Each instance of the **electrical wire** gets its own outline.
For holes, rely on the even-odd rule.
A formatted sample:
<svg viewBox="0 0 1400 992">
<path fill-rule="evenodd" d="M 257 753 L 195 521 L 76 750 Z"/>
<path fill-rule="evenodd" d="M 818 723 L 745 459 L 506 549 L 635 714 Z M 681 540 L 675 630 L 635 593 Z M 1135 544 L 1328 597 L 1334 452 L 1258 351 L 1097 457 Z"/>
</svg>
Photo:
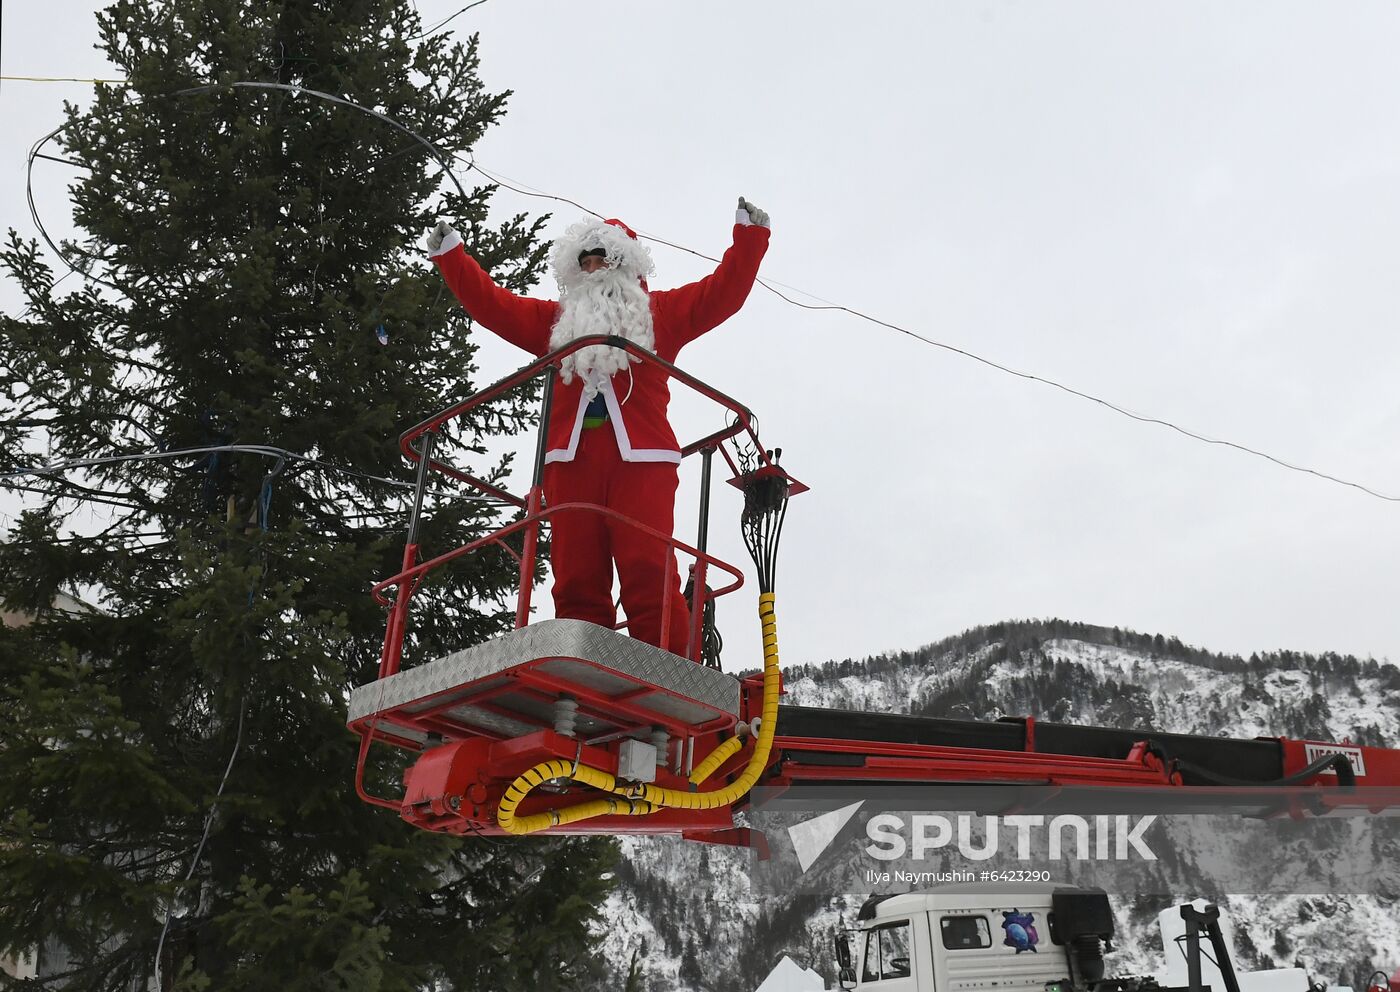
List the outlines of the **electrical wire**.
<svg viewBox="0 0 1400 992">
<path fill-rule="evenodd" d="M 443 167 L 445 173 L 465 200 L 469 196 L 450 166 L 452 158 L 423 136 L 388 115 L 336 95 L 292 84 L 245 81 L 237 81 L 229 84 L 214 84 L 178 90 L 164 96 L 179 97 L 215 92 L 228 89 L 277 90 L 288 92 L 295 97 L 303 94 L 369 115 L 412 138 L 426 148 Z"/>
<path fill-rule="evenodd" d="M 71 497 L 59 496 L 48 490 L 36 487 L 22 485 L 7 481 L 0 482 L 5 489 L 33 493 L 59 499 L 73 499 L 78 501 L 104 504 L 125 509 L 138 510 L 147 509 L 140 504 L 128 501 L 112 499 L 105 495 L 89 495 L 78 497 Z"/>
<path fill-rule="evenodd" d="M 74 469 L 129 462 L 182 457 L 190 455 L 217 453 L 244 453 L 292 461 L 382 484 L 407 489 L 415 489 L 415 483 L 378 476 L 332 464 L 310 457 L 298 455 L 286 449 L 273 446 L 231 444 L 227 445 L 197 447 L 73 460 L 21 470 L 0 473 L 0 482 L 13 478 L 54 475 Z M 494 502 L 502 502 L 484 496 L 482 499 Z"/>
<path fill-rule="evenodd" d="M 10 547 L 45 547 L 89 541 L 103 541 L 147 540 L 154 538 L 164 538 L 160 544 L 170 543 L 168 534 L 160 531 L 144 531 L 123 533 L 90 535 L 75 534 L 65 537 L 47 537 L 40 541 L 18 541 L 0 540 L 0 544 Z"/>
<path fill-rule="evenodd" d="M 971 360 L 1012 377 L 1049 386 L 1137 422 L 1160 426 L 1200 443 L 1224 447 L 1268 461 L 1276 466 L 1356 490 L 1384 502 L 1400 502 L 1400 495 L 1385 494 L 1363 484 L 1290 461 L 1242 443 L 1196 432 L 1163 418 L 1137 413 L 1109 400 L 1045 376 L 1016 369 L 963 348 L 943 342 L 853 308 L 825 300 L 800 288 L 784 287 L 822 302 L 816 305 L 796 300 L 776 288 L 781 283 L 760 278 L 755 282 L 788 304 L 805 310 L 841 312 L 904 335 L 922 343 Z M 419 142 L 432 154 L 464 200 L 468 194 L 450 164 L 454 160 L 426 138 L 387 115 L 335 95 L 290 84 L 243 81 L 182 89 L 162 96 L 179 97 L 219 91 L 230 88 L 276 90 L 306 95 L 368 114 Z M 72 271 L 122 292 L 119 287 L 73 265 L 48 235 L 39 218 L 32 191 L 32 166 L 42 147 L 65 128 L 92 115 L 88 113 L 53 130 L 32 147 L 26 166 L 26 194 L 31 216 L 46 244 Z M 468 156 L 467 169 L 476 171 L 491 182 L 525 196 L 542 198 L 570 205 L 602 220 L 601 214 L 565 196 L 525 189 L 499 178 Z M 640 237 L 718 264 L 718 258 L 639 230 Z M 478 0 L 451 16 L 456 16 L 486 0 Z"/>
<path fill-rule="evenodd" d="M 473 8 L 485 3 L 488 0 L 475 0 L 475 1 L 460 9 L 437 24 L 430 28 L 425 29 L 418 34 L 405 38 L 404 41 L 409 42 L 417 40 L 437 31 L 462 14 Z"/>
<path fill-rule="evenodd" d="M 280 91 L 289 93 L 294 97 L 305 95 L 367 114 L 408 136 L 421 145 L 438 161 L 447 177 L 464 200 L 469 199 L 467 192 L 451 167 L 452 157 L 414 130 L 383 113 L 333 94 L 292 84 L 246 81 L 192 87 L 146 97 L 139 101 L 180 98 L 234 89 Z M 90 111 L 63 124 L 44 135 L 31 147 L 26 163 L 26 200 L 31 219 L 46 245 L 71 272 L 121 293 L 125 292 L 122 288 L 90 271 L 85 271 L 76 266 L 50 236 L 39 215 L 33 192 L 33 168 L 36 157 L 51 158 L 41 153 L 44 146 L 68 128 L 97 116 L 97 111 Z M 94 261 L 101 261 L 98 257 L 81 252 Z"/>
<path fill-rule="evenodd" d="M 11 75 L 0 75 L 0 80 L 9 81 L 48 82 L 100 83 L 115 84 L 125 84 L 129 81 L 125 79 L 103 78 L 48 77 L 44 76 Z"/>
<path fill-rule="evenodd" d="M 1300 465 L 1242 443 L 1198 433 L 1163 418 L 1137 413 L 1111 401 L 1047 377 L 1010 367 L 963 348 L 922 335 L 903 326 L 886 321 L 854 308 L 828 301 L 797 287 L 785 286 L 789 290 L 820 300 L 820 304 L 809 304 L 794 299 L 774 287 L 784 284 L 758 277 L 757 284 L 787 303 L 798 308 L 817 311 L 837 311 L 897 332 L 925 344 L 966 358 L 1013 377 L 1040 383 L 1101 406 L 1115 413 L 1141 423 L 1157 425 L 1204 444 L 1221 446 L 1260 458 L 1286 469 L 1357 490 L 1374 498 L 1388 502 L 1400 502 L 1400 495 L 1390 495 L 1323 471 Z M 602 220 L 602 215 L 566 197 L 521 188 L 494 176 L 473 160 L 468 161 L 468 170 L 473 169 L 490 181 L 522 195 L 547 199 L 568 204 Z M 637 229 L 639 237 L 718 264 L 719 259 Z"/>
<path fill-rule="evenodd" d="M 55 476 L 71 470 L 123 463 L 165 459 L 216 453 L 236 453 L 249 454 L 302 464 L 405 490 L 414 490 L 416 483 L 383 477 L 336 465 L 273 446 L 229 444 L 73 460 L 0 473 L 0 485 L 9 488 L 52 495 L 45 490 L 13 483 L 13 479 Z M 509 505 L 505 501 L 487 496 L 477 496 L 430 490 L 429 494 L 439 498 L 502 507 Z M 275 468 L 264 481 L 259 500 L 260 520 L 265 521 L 270 495 L 270 481 L 281 469 Z M 96 502 L 106 502 L 130 508 L 141 508 L 135 504 L 92 498 Z"/>
<path fill-rule="evenodd" d="M 182 883 L 188 883 L 193 874 L 209 836 L 219 801 L 222 796 L 242 742 L 246 704 L 246 695 L 240 702 L 238 723 L 234 745 L 223 775 L 206 817 L 202 835 Z M 164 944 L 170 928 L 174 908 L 168 908 L 165 916 L 164 925 L 157 944 L 154 967 L 155 987 L 159 989 L 163 988 L 161 977 L 161 956 Z"/>
<path fill-rule="evenodd" d="M 37 157 L 51 158 L 41 155 L 41 149 L 51 140 L 71 125 L 95 115 L 91 112 L 73 120 L 66 122 L 42 137 L 31 147 L 26 165 L 25 197 L 31 219 L 46 245 L 63 263 L 70 270 L 63 278 L 76 273 L 89 280 L 111 288 L 121 293 L 121 288 L 112 283 L 74 265 L 50 236 L 41 219 L 33 193 L 33 163 Z"/>
<path fill-rule="evenodd" d="M 543 198 L 570 205 L 600 220 L 605 219 L 604 215 L 569 198 L 540 191 L 534 188 L 520 188 L 498 177 L 499 173 L 494 175 L 480 166 L 472 156 L 464 160 L 468 171 L 475 170 L 489 181 L 523 195 Z M 719 261 L 699 252 L 663 241 L 652 236 L 646 236 L 648 240 L 674 247 L 711 261 Z M 642 234 L 641 230 L 637 229 L 640 237 Z M 462 157 L 458 155 L 457 160 L 461 161 Z"/>
</svg>

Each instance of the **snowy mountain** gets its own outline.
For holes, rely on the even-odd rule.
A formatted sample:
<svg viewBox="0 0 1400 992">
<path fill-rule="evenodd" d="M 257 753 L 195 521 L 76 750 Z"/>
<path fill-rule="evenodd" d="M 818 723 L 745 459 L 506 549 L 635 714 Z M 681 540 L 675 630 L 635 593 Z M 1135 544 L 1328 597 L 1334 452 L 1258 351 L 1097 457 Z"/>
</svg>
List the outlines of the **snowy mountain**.
<svg viewBox="0 0 1400 992">
<path fill-rule="evenodd" d="M 1028 714 L 1047 721 L 1245 738 L 1274 735 L 1387 745 L 1400 741 L 1400 669 L 1386 661 L 1282 652 L 1239 658 L 1193 649 L 1173 638 L 1052 620 L 1011 622 L 978 628 L 914 651 L 794 667 L 785 672 L 786 704 L 985 720 Z M 746 852 L 689 843 L 626 838 L 618 888 L 606 906 L 605 954 L 623 976 L 633 963 L 642 970 L 641 988 L 658 991 L 753 992 L 784 955 L 832 977 L 831 932 L 852 922 L 864 893 L 763 901 L 750 892 Z M 1218 899 L 1233 924 L 1242 966 L 1249 968 L 1304 966 L 1313 976 L 1360 985 L 1373 969 L 1400 965 L 1400 891 L 1377 897 L 1292 896 L 1267 900 L 1193 892 Z M 1126 904 L 1118 899 L 1121 950 L 1112 957 L 1114 971 L 1148 973 L 1162 966 L 1155 916 L 1168 902 L 1142 897 Z"/>
</svg>

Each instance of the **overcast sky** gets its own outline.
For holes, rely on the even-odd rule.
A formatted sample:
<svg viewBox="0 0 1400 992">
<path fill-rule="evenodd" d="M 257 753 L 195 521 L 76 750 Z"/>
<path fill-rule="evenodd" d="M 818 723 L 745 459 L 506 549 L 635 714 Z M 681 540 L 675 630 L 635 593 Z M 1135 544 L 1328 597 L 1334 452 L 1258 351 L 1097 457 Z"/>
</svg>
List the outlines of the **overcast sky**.
<svg viewBox="0 0 1400 992">
<path fill-rule="evenodd" d="M 714 256 L 727 247 L 735 197 L 745 195 L 773 214 L 773 240 L 761 274 L 1016 368 L 1054 379 L 1135 410 L 1400 496 L 1400 283 L 1400 8 L 1389 2 L 1014 2 L 587 4 L 492 0 L 452 22 L 457 33 L 480 32 L 486 86 L 514 91 L 505 120 L 476 149 L 483 166 Z M 785 664 L 909 648 L 998 619 L 1053 616 L 1170 635 L 1216 651 L 1331 650 L 1400 660 L 1400 507 L 1112 412 L 846 315 L 801 311 L 757 289 L 741 314 L 682 353 L 681 364 L 755 409 L 766 440 L 812 490 L 791 503 L 776 590 Z M 48 1 L 40 11 L 6 10 L 3 73 L 66 76 L 106 75 L 88 3 Z M 24 204 L 24 156 L 31 141 L 58 124 L 61 100 L 87 102 L 87 86 L 4 82 L 1 97 L 0 220 L 34 235 Z M 753 583 L 720 604 L 728 668 L 759 662 Z M 737 537 L 738 494 L 720 486 L 711 531 L 724 558 L 749 565 Z M 708 264 L 656 245 L 657 289 L 699 278 Z M 63 229 L 65 167 L 44 162 L 37 184 L 45 215 Z M 577 219 L 579 211 L 501 191 L 499 212 L 556 210 L 551 234 Z M 717 412 L 678 400 L 674 420 L 687 440 L 719 425 Z M 525 355 L 493 341 L 480 359 L 489 378 L 523 364 Z M 463 4 L 418 0 L 427 25 Z M 694 536 L 693 497 L 678 506 L 678 534 Z M 4 286 L 0 306 L 13 313 L 15 288 Z"/>
</svg>

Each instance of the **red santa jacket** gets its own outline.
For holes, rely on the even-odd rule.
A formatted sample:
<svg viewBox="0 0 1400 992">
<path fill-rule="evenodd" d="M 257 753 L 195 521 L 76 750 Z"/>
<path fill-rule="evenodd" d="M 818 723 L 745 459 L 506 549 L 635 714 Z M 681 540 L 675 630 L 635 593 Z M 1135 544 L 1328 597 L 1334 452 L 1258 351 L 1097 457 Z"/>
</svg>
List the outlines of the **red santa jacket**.
<svg viewBox="0 0 1400 992">
<path fill-rule="evenodd" d="M 734 225 L 733 242 L 713 274 L 680 288 L 650 293 L 656 355 L 673 364 L 682 346 L 722 323 L 740 309 L 750 291 L 769 241 L 770 229 L 756 225 Z M 560 313 L 559 302 L 518 296 L 496 285 L 456 239 L 450 239 L 433 259 L 452 291 L 475 322 L 538 357 L 549 352 L 550 332 Z M 666 416 L 670 396 L 667 372 L 651 363 L 632 363 L 630 383 L 627 369 L 600 384 L 622 459 L 637 462 L 680 462 L 679 444 Z M 548 428 L 546 462 L 569 461 L 575 457 L 587 405 L 582 376 L 575 376 L 570 384 L 556 378 Z M 621 379 L 621 397 L 614 384 Z"/>
</svg>

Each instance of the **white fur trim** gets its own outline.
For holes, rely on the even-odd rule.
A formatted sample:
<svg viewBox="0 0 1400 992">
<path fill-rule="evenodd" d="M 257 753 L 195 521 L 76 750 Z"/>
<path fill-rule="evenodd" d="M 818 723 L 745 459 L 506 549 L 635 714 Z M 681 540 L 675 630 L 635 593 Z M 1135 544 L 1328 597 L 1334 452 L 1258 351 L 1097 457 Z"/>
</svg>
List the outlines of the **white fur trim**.
<svg viewBox="0 0 1400 992">
<path fill-rule="evenodd" d="M 630 236 L 621 228 L 593 218 L 585 218 L 569 227 L 561 237 L 557 239 L 551 254 L 551 264 L 561 292 L 566 292 L 580 282 L 584 274 L 578 263 L 578 255 L 584 251 L 603 248 L 608 267 L 625 272 L 639 280 L 646 280 L 654 271 L 654 264 L 648 249 Z"/>
<path fill-rule="evenodd" d="M 623 460 L 632 463 L 658 463 L 656 462 L 679 464 L 682 460 L 681 452 L 677 450 L 663 449 L 629 449 L 629 451 L 623 454 Z"/>
<path fill-rule="evenodd" d="M 680 463 L 682 459 L 680 450 L 667 449 L 633 448 L 622 417 L 621 408 L 610 379 L 604 379 L 599 385 L 609 411 L 609 419 L 622 460 L 637 463 L 641 462 L 652 463 L 657 462 Z M 589 399 L 585 394 L 580 396 L 568 447 L 546 451 L 545 464 L 572 461 L 576 456 L 584 418 Z"/>
<path fill-rule="evenodd" d="M 464 243 L 461 236 L 455 229 L 450 231 L 443 241 L 439 248 L 430 252 L 428 258 L 434 258 L 445 254 Z"/>
<path fill-rule="evenodd" d="M 585 412 L 589 402 L 589 397 L 585 394 L 581 394 L 579 403 L 567 448 L 547 451 L 544 460 L 546 464 L 558 461 L 572 461 L 576 455 L 582 429 Z"/>
</svg>

